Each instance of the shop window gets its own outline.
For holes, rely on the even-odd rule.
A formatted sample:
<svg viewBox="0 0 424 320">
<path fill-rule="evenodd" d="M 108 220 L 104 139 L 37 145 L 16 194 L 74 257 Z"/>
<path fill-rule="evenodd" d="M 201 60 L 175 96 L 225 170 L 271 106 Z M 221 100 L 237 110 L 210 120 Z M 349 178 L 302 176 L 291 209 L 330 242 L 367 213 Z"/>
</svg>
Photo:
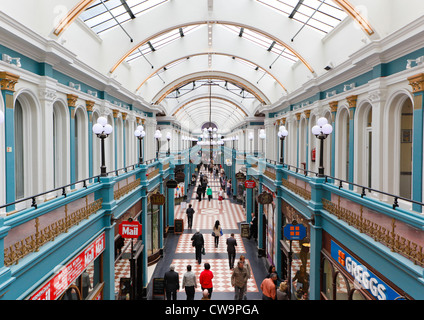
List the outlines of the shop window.
<svg viewBox="0 0 424 320">
<path fill-rule="evenodd" d="M 335 286 L 336 300 L 348 300 L 349 285 L 347 280 L 346 279 L 341 273 L 337 273 L 335 280 Z"/>
<path fill-rule="evenodd" d="M 322 293 L 328 301 L 329 300 L 333 300 L 333 271 L 331 265 L 327 259 L 324 259 L 323 265 L 322 282 Z"/>
<path fill-rule="evenodd" d="M 354 289 L 352 294 L 352 298 L 350 299 L 355 300 L 367 300 L 365 296 L 364 296 L 362 292 L 356 289 Z"/>
</svg>

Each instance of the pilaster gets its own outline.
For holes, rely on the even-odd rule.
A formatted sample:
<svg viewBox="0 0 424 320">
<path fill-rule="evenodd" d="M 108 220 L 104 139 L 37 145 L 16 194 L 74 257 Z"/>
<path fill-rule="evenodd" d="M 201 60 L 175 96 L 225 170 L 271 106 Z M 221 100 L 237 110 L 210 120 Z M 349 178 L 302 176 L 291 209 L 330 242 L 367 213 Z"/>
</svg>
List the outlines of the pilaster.
<svg viewBox="0 0 424 320">
<path fill-rule="evenodd" d="M 424 101 L 424 73 L 422 73 L 409 78 L 408 77 L 409 84 L 412 88 L 414 98 L 413 105 L 414 103 L 413 116 L 413 137 L 412 160 L 412 200 L 422 202 L 423 182 L 423 125 L 424 117 L 423 113 Z M 413 210 L 420 212 L 422 212 L 422 206 L 413 203 Z"/>
</svg>

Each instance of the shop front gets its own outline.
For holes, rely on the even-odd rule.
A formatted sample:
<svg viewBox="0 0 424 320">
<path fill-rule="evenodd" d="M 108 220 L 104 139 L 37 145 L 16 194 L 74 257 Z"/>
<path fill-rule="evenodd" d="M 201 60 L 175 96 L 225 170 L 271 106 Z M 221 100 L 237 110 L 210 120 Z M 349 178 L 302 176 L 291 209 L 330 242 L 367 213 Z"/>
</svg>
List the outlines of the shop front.
<svg viewBox="0 0 424 320">
<path fill-rule="evenodd" d="M 308 299 L 309 289 L 310 256 L 310 229 L 309 222 L 306 218 L 290 205 L 286 201 L 282 200 L 282 226 L 283 228 L 288 225 L 301 225 L 305 231 L 305 236 L 300 240 L 288 240 L 285 236 L 280 240 L 281 248 L 281 278 L 288 281 L 290 293 L 292 299 Z"/>
<path fill-rule="evenodd" d="M 395 286 L 375 269 L 349 250 L 348 246 L 342 244 L 325 232 L 323 232 L 323 247 L 321 253 L 321 300 L 403 300 L 412 298 Z"/>
<path fill-rule="evenodd" d="M 103 300 L 103 290 L 104 286 L 103 273 L 103 253 L 105 249 L 105 234 L 103 233 L 64 265 L 57 266 L 53 272 L 53 276 L 42 285 L 29 296 L 27 300 Z"/>
<path fill-rule="evenodd" d="M 143 231 L 145 230 L 147 238 L 145 246 L 147 251 L 148 259 L 148 266 L 155 264 L 160 258 L 161 253 L 160 240 L 160 212 L 161 208 L 165 203 L 165 197 L 159 193 L 159 187 L 149 193 L 148 197 L 147 206 L 147 226 Z M 161 200 L 159 203 L 158 199 Z"/>
</svg>

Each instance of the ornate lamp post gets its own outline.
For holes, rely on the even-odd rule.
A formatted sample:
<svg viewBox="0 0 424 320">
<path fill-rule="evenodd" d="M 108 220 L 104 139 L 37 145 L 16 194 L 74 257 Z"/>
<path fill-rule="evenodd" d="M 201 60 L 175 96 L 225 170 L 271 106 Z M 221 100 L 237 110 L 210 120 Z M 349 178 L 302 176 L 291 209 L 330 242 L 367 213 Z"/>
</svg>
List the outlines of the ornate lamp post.
<svg viewBox="0 0 424 320">
<path fill-rule="evenodd" d="M 162 136 L 162 134 L 160 130 L 156 130 L 154 136 L 155 137 L 157 141 L 157 145 L 156 160 L 160 159 L 159 158 L 159 142 Z"/>
<path fill-rule="evenodd" d="M 171 135 L 172 137 L 171 132 L 167 132 L 166 137 L 166 138 L 168 142 L 168 147 L 167 156 L 170 156 L 170 145 Z"/>
<path fill-rule="evenodd" d="M 252 155 L 253 153 L 253 142 L 254 136 L 253 132 L 249 132 L 248 137 L 248 139 L 250 140 L 250 144 Z"/>
<path fill-rule="evenodd" d="M 145 134 L 144 127 L 140 125 L 141 126 L 138 126 L 134 132 L 135 137 L 137 137 L 139 141 L 139 164 L 140 166 L 143 162 L 143 152 L 142 141 L 145 136 Z"/>
<path fill-rule="evenodd" d="M 333 129 L 326 118 L 322 117 L 317 120 L 317 125 L 316 125 L 312 128 L 312 132 L 319 140 L 320 138 L 320 162 L 318 172 L 318 177 L 323 177 L 324 175 L 323 158 L 323 142 L 327 137 L 330 133 L 331 134 Z"/>
<path fill-rule="evenodd" d="M 261 129 L 259 133 L 259 137 L 262 141 L 262 151 L 265 159 L 264 141 L 266 138 L 266 134 L 264 129 Z"/>
<path fill-rule="evenodd" d="M 113 129 L 111 125 L 107 123 L 107 119 L 104 117 L 99 117 L 96 124 L 94 124 L 92 129 L 93 131 L 97 136 L 97 137 L 101 139 L 101 174 L 102 178 L 107 176 L 105 162 L 105 153 L 104 140 L 112 133 Z"/>
<path fill-rule="evenodd" d="M 280 126 L 279 129 L 278 136 L 280 139 L 280 164 L 284 164 L 284 159 L 283 146 L 285 137 L 289 136 L 288 135 L 288 132 L 285 127 L 286 126 Z"/>
</svg>

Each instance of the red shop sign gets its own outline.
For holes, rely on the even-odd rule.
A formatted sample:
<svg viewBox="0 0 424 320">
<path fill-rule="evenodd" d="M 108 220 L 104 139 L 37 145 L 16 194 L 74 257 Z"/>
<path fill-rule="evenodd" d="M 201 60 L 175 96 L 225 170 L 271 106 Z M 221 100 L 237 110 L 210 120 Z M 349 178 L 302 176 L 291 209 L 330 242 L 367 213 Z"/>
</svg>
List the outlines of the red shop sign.
<svg viewBox="0 0 424 320">
<path fill-rule="evenodd" d="M 119 226 L 119 234 L 124 238 L 137 238 L 141 236 L 142 232 L 142 225 L 137 221 L 123 221 Z"/>
<path fill-rule="evenodd" d="M 245 183 L 245 187 L 249 189 L 255 188 L 256 184 L 254 180 L 246 180 Z"/>
<path fill-rule="evenodd" d="M 49 281 L 48 281 L 32 295 L 30 296 L 29 300 L 54 300 L 58 299 L 75 280 L 89 265 L 93 261 L 105 250 L 105 234 L 103 233 L 83 251 L 66 265 L 61 267 Z"/>
</svg>

